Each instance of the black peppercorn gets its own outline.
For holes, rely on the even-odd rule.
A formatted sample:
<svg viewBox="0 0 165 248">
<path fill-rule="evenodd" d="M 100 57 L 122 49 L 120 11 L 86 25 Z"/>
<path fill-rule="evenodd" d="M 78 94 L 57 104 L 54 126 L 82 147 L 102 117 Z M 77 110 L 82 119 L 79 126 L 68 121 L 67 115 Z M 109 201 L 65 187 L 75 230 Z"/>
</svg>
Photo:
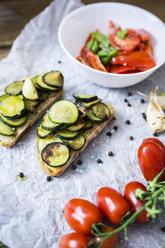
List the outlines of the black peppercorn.
<svg viewBox="0 0 165 248">
<path fill-rule="evenodd" d="M 114 126 L 113 128 L 116 132 L 118 130 L 118 126 Z"/>
<path fill-rule="evenodd" d="M 146 114 L 144 113 L 142 113 L 142 117 L 143 117 L 145 121 L 146 119 Z"/>
<path fill-rule="evenodd" d="M 74 163 L 71 168 L 74 170 L 78 169 L 77 168 L 77 167 Z"/>
<path fill-rule="evenodd" d="M 141 103 L 145 103 L 145 100 L 143 99 L 141 99 Z"/>
<path fill-rule="evenodd" d="M 130 136 L 129 139 L 132 140 L 134 139 L 133 136 Z"/>
<path fill-rule="evenodd" d="M 108 154 L 109 156 L 113 156 L 114 155 L 112 151 L 111 150 Z"/>
<path fill-rule="evenodd" d="M 103 163 L 101 159 L 99 159 L 98 158 L 97 163 L 101 164 L 99 163 Z"/>
<path fill-rule="evenodd" d="M 52 178 L 49 176 L 47 176 L 47 180 L 48 182 L 52 181 Z"/>
<path fill-rule="evenodd" d="M 23 178 L 24 176 L 25 175 L 21 172 L 20 174 L 19 172 L 19 177 Z"/>
<path fill-rule="evenodd" d="M 130 92 L 128 92 L 128 96 L 132 96 L 132 93 Z"/>
<path fill-rule="evenodd" d="M 129 101 L 127 99 L 123 99 L 125 100 L 123 101 L 127 103 Z"/>
<path fill-rule="evenodd" d="M 129 107 L 133 106 L 129 103 L 126 105 Z"/>
<path fill-rule="evenodd" d="M 130 125 L 131 124 L 130 120 L 127 120 L 124 122 L 128 125 Z"/>
<path fill-rule="evenodd" d="M 106 135 L 110 137 L 112 134 L 109 130 L 106 134 Z"/>
<path fill-rule="evenodd" d="M 116 117 L 114 115 L 113 120 L 116 120 Z"/>
<path fill-rule="evenodd" d="M 165 232 L 165 227 L 164 225 L 161 229 L 162 232 Z"/>
<path fill-rule="evenodd" d="M 153 136 L 157 137 L 159 135 L 157 134 L 159 133 L 155 132 L 154 131 Z"/>
<path fill-rule="evenodd" d="M 81 160 L 77 160 L 77 163 L 78 165 L 82 165 L 82 161 Z"/>
<path fill-rule="evenodd" d="M 62 63 L 59 59 L 58 63 L 61 64 Z"/>
</svg>

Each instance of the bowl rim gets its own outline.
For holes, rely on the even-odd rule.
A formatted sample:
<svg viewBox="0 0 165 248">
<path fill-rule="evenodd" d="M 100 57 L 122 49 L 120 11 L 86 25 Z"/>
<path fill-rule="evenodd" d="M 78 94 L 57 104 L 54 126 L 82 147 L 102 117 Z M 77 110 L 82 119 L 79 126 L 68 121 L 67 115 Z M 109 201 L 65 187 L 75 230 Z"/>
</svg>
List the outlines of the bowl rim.
<svg viewBox="0 0 165 248">
<path fill-rule="evenodd" d="M 64 17 L 64 18 L 61 22 L 58 31 L 58 39 L 61 46 L 64 51 L 72 60 L 85 69 L 90 71 L 98 73 L 98 74 L 107 75 L 119 77 L 133 77 L 137 75 L 144 75 L 150 73 L 150 74 L 152 73 L 159 68 L 165 63 L 165 56 L 164 58 L 161 62 L 157 64 L 153 67 L 145 71 L 127 74 L 121 74 L 105 72 L 101 71 L 85 65 L 79 61 L 74 57 L 70 54 L 63 44 L 61 35 L 62 33 L 62 29 L 65 24 L 70 17 L 76 13 L 83 11 L 84 9 L 91 8 L 94 6 L 107 5 L 116 5 L 128 6 L 132 8 L 138 9 L 143 12 L 155 19 L 163 26 L 165 30 L 165 25 L 163 21 L 158 17 L 152 13 L 140 7 L 133 5 L 124 3 L 114 2 L 102 2 L 100 3 L 94 3 L 86 5 L 84 5 L 72 11 Z"/>
</svg>

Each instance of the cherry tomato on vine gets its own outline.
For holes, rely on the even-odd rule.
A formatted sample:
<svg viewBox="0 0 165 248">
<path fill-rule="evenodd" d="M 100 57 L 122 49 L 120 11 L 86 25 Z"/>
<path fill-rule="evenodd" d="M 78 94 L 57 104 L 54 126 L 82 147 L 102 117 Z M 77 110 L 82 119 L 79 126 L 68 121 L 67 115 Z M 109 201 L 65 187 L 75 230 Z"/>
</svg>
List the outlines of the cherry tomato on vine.
<svg viewBox="0 0 165 248">
<path fill-rule="evenodd" d="M 103 187 L 99 189 L 96 194 L 96 199 L 98 207 L 100 208 L 103 213 L 109 220 L 111 222 L 115 224 L 120 224 L 122 218 L 131 208 L 130 204 L 129 203 L 119 192 L 112 188 L 108 187 Z"/>
<path fill-rule="evenodd" d="M 85 235 L 78 233 L 70 233 L 65 235 L 60 239 L 59 244 L 59 248 L 87 248 L 89 241 Z"/>
<path fill-rule="evenodd" d="M 137 199 L 135 195 L 135 190 L 139 188 L 143 190 L 144 191 L 146 191 L 146 187 L 142 184 L 139 182 L 134 181 L 129 183 L 125 186 L 124 191 L 124 197 L 129 201 L 131 205 L 134 209 L 134 212 L 136 212 L 141 208 L 142 208 L 145 203 L 144 201 L 140 200 Z M 149 220 L 146 215 L 147 215 L 147 211 L 144 211 L 135 219 L 139 222 L 143 223 L 147 223 Z"/>
<path fill-rule="evenodd" d="M 114 248 L 116 245 L 118 241 L 119 235 L 117 232 L 116 234 L 115 234 L 107 239 L 103 244 L 101 247 L 102 248 Z M 111 232 L 115 230 L 115 228 L 109 227 L 104 227 L 102 230 L 103 233 L 106 233 Z M 96 236 L 94 240 L 96 242 L 94 243 L 101 242 L 102 242 L 102 238 L 97 236 Z"/>
<path fill-rule="evenodd" d="M 92 203 L 86 200 L 80 199 L 71 199 L 65 206 L 64 211 L 64 215 L 67 222 L 71 228 L 77 232 L 81 233 L 85 235 L 89 235 L 91 234 L 91 230 L 92 224 L 97 223 L 101 223 L 102 221 L 102 215 L 99 209 Z"/>
<path fill-rule="evenodd" d="M 163 168 L 165 168 L 165 146 L 161 141 L 156 138 L 151 138 L 144 140 L 138 150 L 138 159 L 141 171 L 142 171 L 143 175 L 147 181 L 149 180 L 153 180 L 156 176 L 156 175 L 160 173 Z M 159 181 L 164 180 L 165 180 L 165 172 L 164 172 Z"/>
</svg>

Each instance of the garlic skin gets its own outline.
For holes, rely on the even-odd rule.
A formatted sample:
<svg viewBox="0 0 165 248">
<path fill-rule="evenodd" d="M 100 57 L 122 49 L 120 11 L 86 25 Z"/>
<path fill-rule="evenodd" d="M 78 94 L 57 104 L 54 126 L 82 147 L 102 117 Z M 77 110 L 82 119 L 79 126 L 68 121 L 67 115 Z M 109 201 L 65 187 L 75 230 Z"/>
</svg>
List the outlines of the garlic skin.
<svg viewBox="0 0 165 248">
<path fill-rule="evenodd" d="M 158 101 L 157 90 L 158 92 L 158 87 L 155 88 L 157 89 L 152 90 L 150 94 L 150 100 L 148 105 L 146 114 L 147 120 L 147 122 L 150 128 L 155 132 L 163 132 L 165 129 L 165 116 L 163 110 L 159 101 L 160 99 Z"/>
<path fill-rule="evenodd" d="M 160 96 L 159 94 L 158 99 L 158 100 L 160 104 L 162 109 L 165 110 L 165 96 Z"/>
</svg>

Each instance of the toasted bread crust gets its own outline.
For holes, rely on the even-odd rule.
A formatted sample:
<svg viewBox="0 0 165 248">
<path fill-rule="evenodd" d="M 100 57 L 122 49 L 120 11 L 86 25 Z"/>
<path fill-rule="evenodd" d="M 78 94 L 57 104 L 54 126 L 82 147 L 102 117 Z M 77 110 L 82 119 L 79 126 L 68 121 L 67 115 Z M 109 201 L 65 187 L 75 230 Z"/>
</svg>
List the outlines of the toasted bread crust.
<svg viewBox="0 0 165 248">
<path fill-rule="evenodd" d="M 49 93 L 48 99 L 39 104 L 39 105 L 36 109 L 36 111 L 32 114 L 30 113 L 29 112 L 27 121 L 22 126 L 18 127 L 16 133 L 12 136 L 5 136 L 0 134 L 0 144 L 6 147 L 11 147 L 27 132 L 29 128 L 33 126 L 39 118 L 41 118 L 47 109 L 51 107 L 50 106 L 61 98 L 64 93 L 64 92 L 63 88 L 61 91 L 57 92 L 53 92 Z"/>
<path fill-rule="evenodd" d="M 93 131 L 89 131 L 91 130 L 85 132 L 86 134 L 86 142 L 84 146 L 81 150 L 77 151 L 75 151 L 71 150 L 70 157 L 70 158 L 67 163 L 63 166 L 54 168 L 50 167 L 42 160 L 41 155 L 38 151 L 38 148 L 37 151 L 37 156 L 40 163 L 41 167 L 46 174 L 50 176 L 60 176 L 79 155 L 87 146 L 106 126 L 110 123 L 113 118 L 114 114 L 114 110 L 112 106 L 109 104 L 106 105 L 109 107 L 111 114 L 110 118 L 106 121 L 100 124 L 96 124 L 93 129 Z M 38 136 L 36 139 L 38 140 Z"/>
</svg>

